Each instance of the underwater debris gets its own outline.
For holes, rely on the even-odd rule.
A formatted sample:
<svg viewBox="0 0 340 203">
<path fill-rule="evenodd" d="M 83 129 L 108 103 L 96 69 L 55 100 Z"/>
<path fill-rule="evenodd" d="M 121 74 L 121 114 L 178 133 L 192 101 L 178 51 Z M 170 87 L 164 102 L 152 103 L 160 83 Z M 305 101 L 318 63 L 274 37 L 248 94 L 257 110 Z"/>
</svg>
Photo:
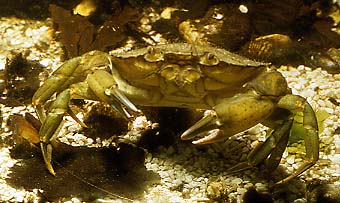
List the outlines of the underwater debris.
<svg viewBox="0 0 340 203">
<path fill-rule="evenodd" d="M 31 103 L 31 99 L 36 90 L 39 88 L 40 82 L 38 78 L 39 74 L 44 68 L 42 65 L 37 62 L 27 60 L 23 55 L 24 54 L 19 53 L 14 56 L 11 60 L 7 60 L 5 67 L 5 69 L 2 74 L 3 80 L 4 80 L 4 84 L 0 86 L 1 90 L 0 91 L 0 103 L 4 104 L 4 105 L 13 107 Z"/>
<path fill-rule="evenodd" d="M 125 32 L 129 23 L 136 21 L 140 18 L 140 16 L 135 8 L 125 7 L 120 11 L 109 16 L 102 25 L 96 25 L 90 22 L 88 18 L 83 16 L 70 14 L 71 12 L 61 7 L 51 4 L 49 8 L 51 13 L 51 16 L 56 26 L 56 29 L 60 31 L 60 40 L 64 45 L 66 50 L 67 58 L 73 58 L 91 50 L 105 50 L 107 48 L 115 45 L 126 38 Z"/>
</svg>

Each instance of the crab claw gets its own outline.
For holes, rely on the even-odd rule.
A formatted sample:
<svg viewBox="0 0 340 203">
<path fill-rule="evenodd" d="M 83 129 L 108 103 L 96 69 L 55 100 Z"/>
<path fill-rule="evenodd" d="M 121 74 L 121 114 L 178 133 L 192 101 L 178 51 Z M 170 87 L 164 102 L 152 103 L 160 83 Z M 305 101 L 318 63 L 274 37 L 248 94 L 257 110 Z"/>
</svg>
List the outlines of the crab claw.
<svg viewBox="0 0 340 203">
<path fill-rule="evenodd" d="M 180 137 L 184 140 L 192 139 L 194 138 L 203 136 L 204 137 L 192 142 L 194 144 L 206 144 L 223 141 L 229 137 L 238 133 L 242 132 L 259 123 L 265 118 L 269 116 L 273 111 L 275 104 L 268 100 L 260 100 L 255 96 L 248 94 L 244 94 L 235 97 L 224 100 L 215 106 L 210 110 L 205 111 L 204 117 L 183 133 Z"/>
<path fill-rule="evenodd" d="M 132 111 L 133 113 L 138 114 L 142 112 L 124 95 L 116 86 L 112 86 L 111 88 L 105 90 L 105 93 L 112 98 L 112 103 L 114 104 L 110 105 L 116 110 L 122 115 L 123 115 L 127 118 L 131 118 L 132 117 L 129 112 L 128 110 Z"/>
<path fill-rule="evenodd" d="M 221 123 L 218 118 L 215 111 L 213 110 L 208 110 L 204 112 L 204 117 L 187 130 L 181 135 L 181 139 L 183 140 L 187 140 L 192 139 L 196 137 L 203 137 L 200 139 L 196 140 L 191 143 L 196 144 L 207 144 L 221 141 L 227 138 L 225 136 L 223 130 L 218 128 L 204 131 L 201 130 L 204 129 L 215 126 L 221 126 Z"/>
<path fill-rule="evenodd" d="M 117 111 L 126 118 L 128 119 L 132 117 L 131 113 L 134 114 L 139 114 L 140 110 L 132 103 L 118 87 L 117 83 L 112 79 L 112 75 L 106 71 L 101 70 L 97 70 L 97 71 L 87 77 L 87 82 L 90 88 L 100 100 L 110 104 Z"/>
</svg>

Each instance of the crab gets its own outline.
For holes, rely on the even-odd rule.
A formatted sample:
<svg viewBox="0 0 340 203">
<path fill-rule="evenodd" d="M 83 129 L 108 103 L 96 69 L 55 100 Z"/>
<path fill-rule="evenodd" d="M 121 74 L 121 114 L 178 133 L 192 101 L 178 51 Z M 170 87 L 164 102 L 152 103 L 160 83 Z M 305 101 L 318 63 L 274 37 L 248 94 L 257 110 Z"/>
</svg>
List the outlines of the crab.
<svg viewBox="0 0 340 203">
<path fill-rule="evenodd" d="M 314 165 L 319 158 L 319 145 L 317 120 L 314 111 L 305 98 L 292 94 L 285 79 L 281 73 L 270 67 L 268 63 L 257 62 L 221 49 L 206 45 L 182 43 L 157 45 L 119 53 L 109 54 L 99 51 L 91 51 L 81 56 L 68 60 L 47 79 L 34 95 L 32 101 L 42 125 L 39 132 L 40 144 L 45 164 L 50 173 L 56 175 L 52 165 L 52 148 L 51 141 L 62 122 L 64 116 L 68 114 L 84 126 L 68 106 L 71 99 L 87 99 L 105 102 L 110 105 L 121 114 L 129 119 L 141 114 L 137 106 L 179 107 L 205 110 L 203 117 L 180 135 L 182 140 L 195 140 L 191 143 L 198 145 L 223 141 L 260 123 L 274 130 L 266 140 L 249 153 L 246 163 L 242 162 L 232 167 L 229 171 L 240 171 L 254 167 L 264 162 L 270 170 L 275 170 L 279 164 L 283 153 L 287 145 L 294 117 L 298 113 L 303 114 L 304 139 L 306 150 L 306 159 L 293 173 L 277 183 L 284 183 L 299 175 Z M 45 111 L 44 104 L 49 100 L 53 101 Z"/>
</svg>

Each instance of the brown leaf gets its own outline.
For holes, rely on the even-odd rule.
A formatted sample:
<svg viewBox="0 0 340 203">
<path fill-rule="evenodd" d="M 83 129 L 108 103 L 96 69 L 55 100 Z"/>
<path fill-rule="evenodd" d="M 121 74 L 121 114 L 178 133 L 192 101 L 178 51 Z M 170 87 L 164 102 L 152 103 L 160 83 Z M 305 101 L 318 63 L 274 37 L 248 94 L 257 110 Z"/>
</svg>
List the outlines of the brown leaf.
<svg viewBox="0 0 340 203">
<path fill-rule="evenodd" d="M 80 55 L 88 51 L 91 44 L 92 44 L 95 32 L 95 26 L 89 22 L 86 18 L 79 15 L 73 15 L 68 11 L 60 7 L 51 4 L 49 9 L 51 13 L 52 18 L 57 26 L 57 29 L 61 31 L 61 41 L 64 45 L 66 49 L 67 53 L 67 57 L 70 58 Z"/>
<path fill-rule="evenodd" d="M 116 44 L 126 38 L 125 33 L 127 24 L 138 20 L 140 16 L 136 10 L 130 7 L 125 7 L 124 9 L 120 9 L 115 13 L 111 16 L 101 25 L 96 26 L 90 22 L 87 18 L 79 15 L 72 15 L 71 12 L 55 5 L 50 5 L 50 10 L 52 18 L 57 26 L 57 30 L 61 31 L 61 37 L 60 41 L 64 44 L 67 54 L 67 58 L 71 58 L 82 54 L 91 50 L 99 50 L 103 51 L 107 48 Z"/>
</svg>

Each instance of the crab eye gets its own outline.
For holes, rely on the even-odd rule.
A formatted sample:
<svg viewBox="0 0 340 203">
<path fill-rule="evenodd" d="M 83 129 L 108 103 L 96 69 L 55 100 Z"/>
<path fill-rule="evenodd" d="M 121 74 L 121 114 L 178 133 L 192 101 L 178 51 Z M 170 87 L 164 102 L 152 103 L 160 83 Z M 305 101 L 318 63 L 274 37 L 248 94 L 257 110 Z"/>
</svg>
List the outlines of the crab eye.
<svg viewBox="0 0 340 203">
<path fill-rule="evenodd" d="M 164 60 L 164 54 L 162 52 L 156 51 L 153 47 L 149 47 L 147 48 L 147 52 L 144 56 L 144 59 L 148 62 L 156 62 Z"/>
<path fill-rule="evenodd" d="M 204 54 L 201 58 L 200 56 L 199 62 L 201 65 L 212 66 L 217 65 L 219 63 L 219 59 L 213 54 L 209 53 Z"/>
</svg>

